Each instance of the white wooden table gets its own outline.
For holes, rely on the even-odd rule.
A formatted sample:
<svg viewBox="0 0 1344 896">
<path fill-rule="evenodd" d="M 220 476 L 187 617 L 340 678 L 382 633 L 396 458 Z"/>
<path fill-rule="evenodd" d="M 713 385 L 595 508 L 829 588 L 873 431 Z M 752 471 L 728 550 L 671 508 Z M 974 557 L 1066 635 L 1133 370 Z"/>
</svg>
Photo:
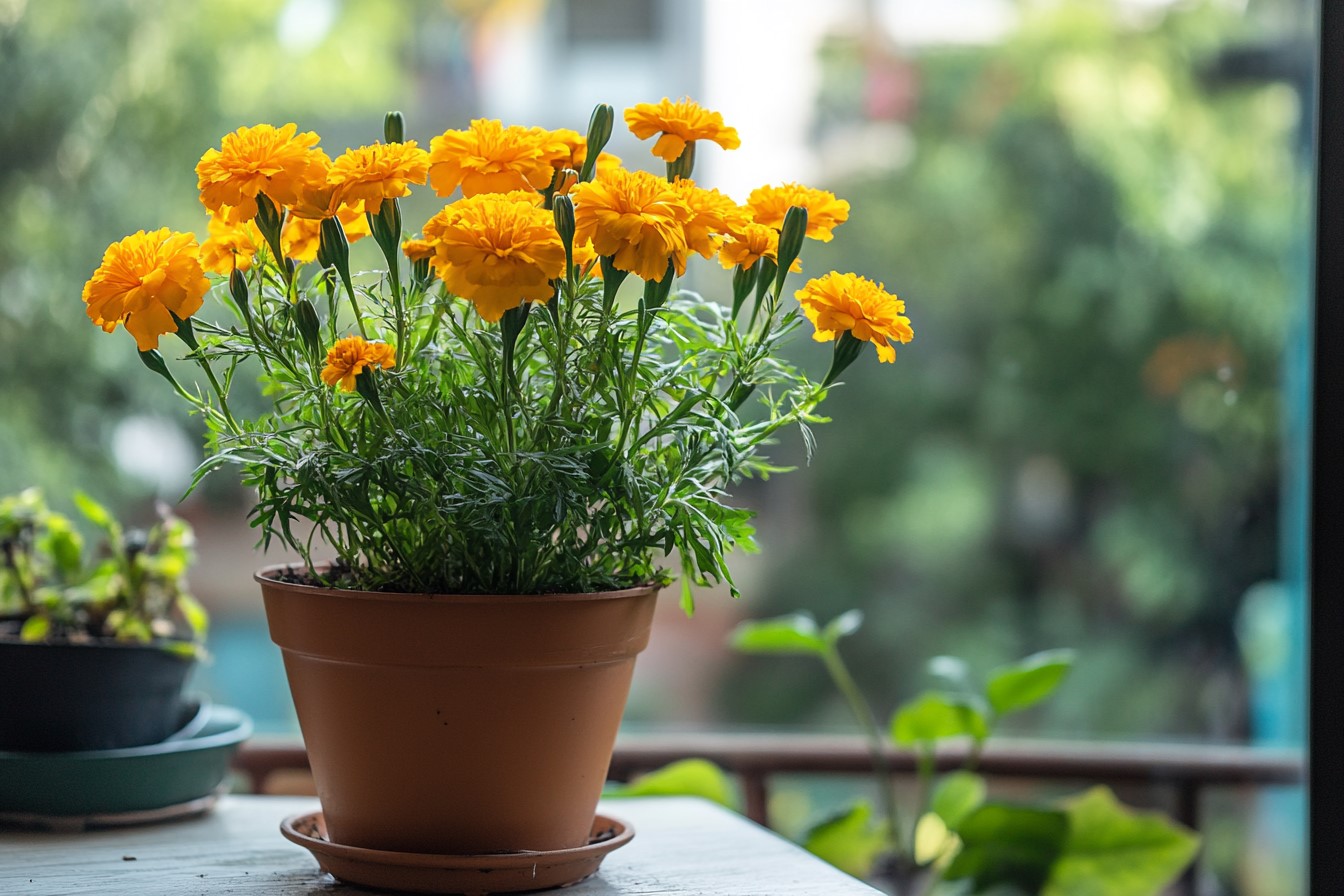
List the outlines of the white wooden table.
<svg viewBox="0 0 1344 896">
<path fill-rule="evenodd" d="M 159 824 L 76 833 L 0 830 L 0 894 L 7 896 L 67 896 L 81 893 L 102 896 L 192 896 L 198 894 L 301 896 L 354 896 L 374 891 L 342 885 L 320 871 L 310 853 L 284 839 L 277 828 L 285 816 L 318 809 L 315 798 L 228 795 L 206 816 Z M 645 798 L 604 801 L 602 811 L 630 822 L 637 832 L 632 842 L 608 855 L 596 877 L 558 892 L 570 896 L 869 896 L 877 891 L 831 867 L 781 837 L 711 803 L 689 798 Z"/>
</svg>

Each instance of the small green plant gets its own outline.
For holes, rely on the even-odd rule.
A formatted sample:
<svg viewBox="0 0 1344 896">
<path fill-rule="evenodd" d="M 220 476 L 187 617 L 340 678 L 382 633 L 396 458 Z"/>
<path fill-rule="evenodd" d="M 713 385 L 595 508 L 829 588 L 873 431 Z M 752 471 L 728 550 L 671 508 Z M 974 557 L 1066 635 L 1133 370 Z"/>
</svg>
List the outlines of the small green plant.
<svg viewBox="0 0 1344 896">
<path fill-rule="evenodd" d="M 193 559 L 194 536 L 190 525 L 160 507 L 158 522 L 146 530 L 124 528 L 108 510 L 80 491 L 72 497 L 81 514 L 102 534 L 100 550 L 86 555 L 84 539 L 70 518 L 50 510 L 41 491 L 32 488 L 0 499 L 0 637 L 15 636 L 26 642 L 89 642 L 108 639 L 136 643 L 161 642 L 169 650 L 200 656 L 208 620 L 203 606 L 187 592 L 185 575 Z"/>
<path fill-rule="evenodd" d="M 732 635 L 733 646 L 747 653 L 810 656 L 820 660 L 864 730 L 871 751 L 880 807 L 861 800 L 810 829 L 803 838 L 806 848 L 852 874 L 886 883 L 899 895 L 931 892 L 1040 894 L 1046 896 L 1086 893 L 1102 896 L 1150 896 L 1159 892 L 1191 862 L 1200 844 L 1197 836 L 1157 813 L 1129 811 L 1103 786 L 1052 804 L 1026 805 L 988 799 L 988 782 L 975 771 L 983 747 L 1004 717 L 1037 705 L 1053 693 L 1072 668 L 1075 658 L 1072 650 L 1048 650 L 992 670 L 981 686 L 973 684 L 965 662 L 945 655 L 930 661 L 930 671 L 947 685 L 921 693 L 895 710 L 885 733 L 840 656 L 839 641 L 861 628 L 862 614 L 852 609 L 822 627 L 806 613 L 741 624 Z M 896 745 L 914 750 L 917 758 L 917 804 L 908 818 L 899 814 L 885 747 L 888 736 Z M 970 743 L 961 767 L 941 776 L 935 771 L 938 746 L 952 740 Z"/>
</svg>

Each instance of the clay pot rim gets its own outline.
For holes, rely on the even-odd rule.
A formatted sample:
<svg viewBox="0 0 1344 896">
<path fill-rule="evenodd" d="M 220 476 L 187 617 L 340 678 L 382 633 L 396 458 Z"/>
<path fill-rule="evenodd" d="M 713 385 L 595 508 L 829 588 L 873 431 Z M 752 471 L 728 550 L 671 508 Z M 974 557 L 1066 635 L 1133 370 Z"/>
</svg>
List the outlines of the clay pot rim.
<svg viewBox="0 0 1344 896">
<path fill-rule="evenodd" d="M 469 604 L 474 603 L 511 604 L 581 602 L 624 599 L 659 592 L 663 585 L 648 583 L 627 588 L 594 592 L 514 594 L 469 594 L 400 592 L 354 590 L 289 582 L 278 579 L 277 574 L 308 570 L 303 564 L 292 563 L 266 565 L 254 573 L 254 580 L 264 587 L 284 589 L 312 596 L 388 602 L 416 602 L 433 601 Z"/>
</svg>

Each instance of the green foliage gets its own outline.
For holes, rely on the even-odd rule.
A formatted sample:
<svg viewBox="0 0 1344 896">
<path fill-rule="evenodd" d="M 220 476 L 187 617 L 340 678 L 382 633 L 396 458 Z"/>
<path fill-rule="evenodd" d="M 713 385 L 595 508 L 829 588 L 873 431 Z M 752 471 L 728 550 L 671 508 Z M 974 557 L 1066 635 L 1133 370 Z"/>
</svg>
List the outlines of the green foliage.
<svg viewBox="0 0 1344 896">
<path fill-rule="evenodd" d="M 900 705 L 890 720 L 890 741 L 916 749 L 919 801 L 908 829 L 899 824 L 885 745 L 871 711 L 838 651 L 838 640 L 859 630 L 863 616 L 850 610 L 822 628 L 808 612 L 740 624 L 729 637 L 734 648 L 749 653 L 813 656 L 821 662 L 867 736 L 883 813 L 876 820 L 873 805 L 860 800 L 806 832 L 803 844 L 817 855 L 858 877 L 882 876 L 900 892 L 939 880 L 966 882 L 975 894 L 1001 890 L 1046 896 L 1095 893 L 1099 896 L 1153 896 L 1193 859 L 1199 839 L 1155 813 L 1131 813 L 1119 805 L 1107 789 L 1098 787 L 1057 807 L 1016 805 L 987 800 L 987 782 L 972 770 L 987 739 L 1004 717 L 1031 708 L 1052 695 L 1073 669 L 1076 653 L 1066 649 L 1042 651 L 991 670 L 982 688 L 974 688 L 964 660 L 942 655 L 929 660 L 929 670 L 948 684 L 948 689 L 927 691 Z M 965 767 L 937 777 L 934 762 L 937 746 L 953 738 L 972 742 Z"/>
<path fill-rule="evenodd" d="M 1052 650 L 1038 653 L 992 671 L 986 684 L 985 695 L 990 706 L 996 714 L 1001 715 L 1029 708 L 1049 696 L 1073 667 L 1075 656 L 1072 650 Z"/>
<path fill-rule="evenodd" d="M 963 821 L 985 801 L 987 787 L 983 778 L 975 773 L 963 770 L 958 770 L 942 776 L 933 788 L 929 803 L 929 807 L 945 824 L 951 830 L 957 830 Z"/>
<path fill-rule="evenodd" d="M 872 806 L 865 802 L 858 802 L 812 827 L 804 836 L 802 844 L 807 850 L 853 876 L 862 877 L 869 873 L 878 857 L 889 849 L 890 835 L 874 817 Z"/>
<path fill-rule="evenodd" d="M 1069 823 L 1062 853 L 1053 866 L 1042 896 L 1142 896 L 1159 891 L 1177 877 L 1199 850 L 1199 837 L 1157 813 L 1132 811 L 1121 805 L 1107 788 L 1096 787 L 1061 803 Z"/>
<path fill-rule="evenodd" d="M 940 740 L 959 737 L 970 737 L 977 741 L 983 741 L 989 734 L 989 727 L 984 715 L 970 699 L 934 692 L 928 692 L 901 707 L 892 718 L 891 737 L 899 745 L 931 745 Z"/>
<path fill-rule="evenodd" d="M 666 796 L 672 795 L 701 797 L 728 808 L 736 808 L 741 804 L 729 775 L 716 765 L 704 759 L 688 758 L 673 763 L 635 778 L 625 785 L 614 786 L 606 791 L 604 795 L 610 797 Z"/>
<path fill-rule="evenodd" d="M 956 829 L 962 847 L 943 874 L 949 880 L 971 879 L 974 892 L 984 892 L 1000 886 L 1009 886 L 1030 894 L 1041 893 L 1053 865 L 1061 857 L 1069 827 L 1068 816 L 1062 811 L 994 803 L 981 806 L 968 815 Z"/>
<path fill-rule="evenodd" d="M 80 491 L 72 499 L 84 517 L 102 533 L 103 553 L 85 559 L 82 538 L 68 518 L 49 509 L 39 489 L 31 488 L 0 500 L 0 622 L 8 620 L 15 628 L 2 634 L 17 635 L 22 641 L 83 641 L 100 638 L 137 642 L 161 641 L 170 649 L 199 656 L 209 623 L 204 608 L 186 591 L 185 576 L 193 558 L 193 534 L 189 525 L 160 508 L 160 520 L 147 531 L 125 530 L 106 508 Z"/>
</svg>

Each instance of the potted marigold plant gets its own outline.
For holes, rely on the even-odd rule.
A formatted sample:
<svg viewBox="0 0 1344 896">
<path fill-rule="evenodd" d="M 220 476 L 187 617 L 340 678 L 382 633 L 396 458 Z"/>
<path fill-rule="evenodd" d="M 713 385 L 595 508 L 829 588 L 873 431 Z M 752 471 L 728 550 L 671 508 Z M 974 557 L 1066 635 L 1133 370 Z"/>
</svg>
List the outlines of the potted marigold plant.
<svg viewBox="0 0 1344 896">
<path fill-rule="evenodd" d="M 832 194 L 794 184 L 761 187 L 740 203 L 691 179 L 699 143 L 733 149 L 740 140 L 718 113 L 667 99 L 626 110 L 625 121 L 666 163 L 665 174 L 628 169 L 604 151 L 616 114 L 598 105 L 585 134 L 477 120 L 433 138 L 427 151 L 404 137 L 399 113 L 388 114 L 383 141 L 328 158 L 314 133 L 262 124 L 229 134 L 196 165 L 201 198 L 209 213 L 209 239 L 166 230 L 137 233 L 111 246 L 83 292 L 89 318 L 110 332 L 120 323 L 135 337 L 141 358 L 203 416 L 211 431 L 207 469 L 236 464 L 258 496 L 251 518 L 265 544 L 276 539 L 301 554 L 304 564 L 259 572 L 271 634 L 283 653 L 331 844 L 442 855 L 574 849 L 587 843 L 636 655 L 645 646 L 656 594 L 675 577 L 665 566 L 674 556 L 688 613 L 694 587 L 732 581 L 725 557 L 752 544 L 751 514 L 728 501 L 732 482 L 773 469 L 762 451 L 784 427 L 815 424 L 817 406 L 867 342 L 888 363 L 913 335 L 901 301 L 867 278 L 834 272 L 809 280 L 789 298 L 784 287 L 806 237 L 827 241 L 850 207 Z M 779 356 L 778 347 L 805 321 L 836 346 L 830 368 L 815 380 Z M 262 379 L 273 408 L 256 418 L 241 418 L 229 405 L 229 386 L 243 368 Z M 411 236 L 403 228 L 400 200 L 418 183 L 452 200 Z M 696 254 L 723 267 L 723 302 L 675 288 Z M 158 353 L 163 335 L 176 334 L 204 384 L 184 386 Z M 355 274 L 348 245 L 366 236 L 376 244 L 382 270 Z M 209 292 L 233 314 L 228 325 L 198 315 Z"/>
<path fill-rule="evenodd" d="M 186 590 L 185 575 L 192 558 L 193 537 L 190 525 L 162 509 L 160 520 L 149 529 L 126 529 L 103 507 L 82 492 L 73 496 L 78 509 L 103 535 L 100 551 L 86 550 L 83 538 L 71 519 L 50 509 L 39 489 L 0 498 L 0 682 L 0 751 L 59 752 L 120 749 L 158 743 L 188 722 L 182 687 L 201 652 L 207 622 L 205 610 Z"/>
</svg>

